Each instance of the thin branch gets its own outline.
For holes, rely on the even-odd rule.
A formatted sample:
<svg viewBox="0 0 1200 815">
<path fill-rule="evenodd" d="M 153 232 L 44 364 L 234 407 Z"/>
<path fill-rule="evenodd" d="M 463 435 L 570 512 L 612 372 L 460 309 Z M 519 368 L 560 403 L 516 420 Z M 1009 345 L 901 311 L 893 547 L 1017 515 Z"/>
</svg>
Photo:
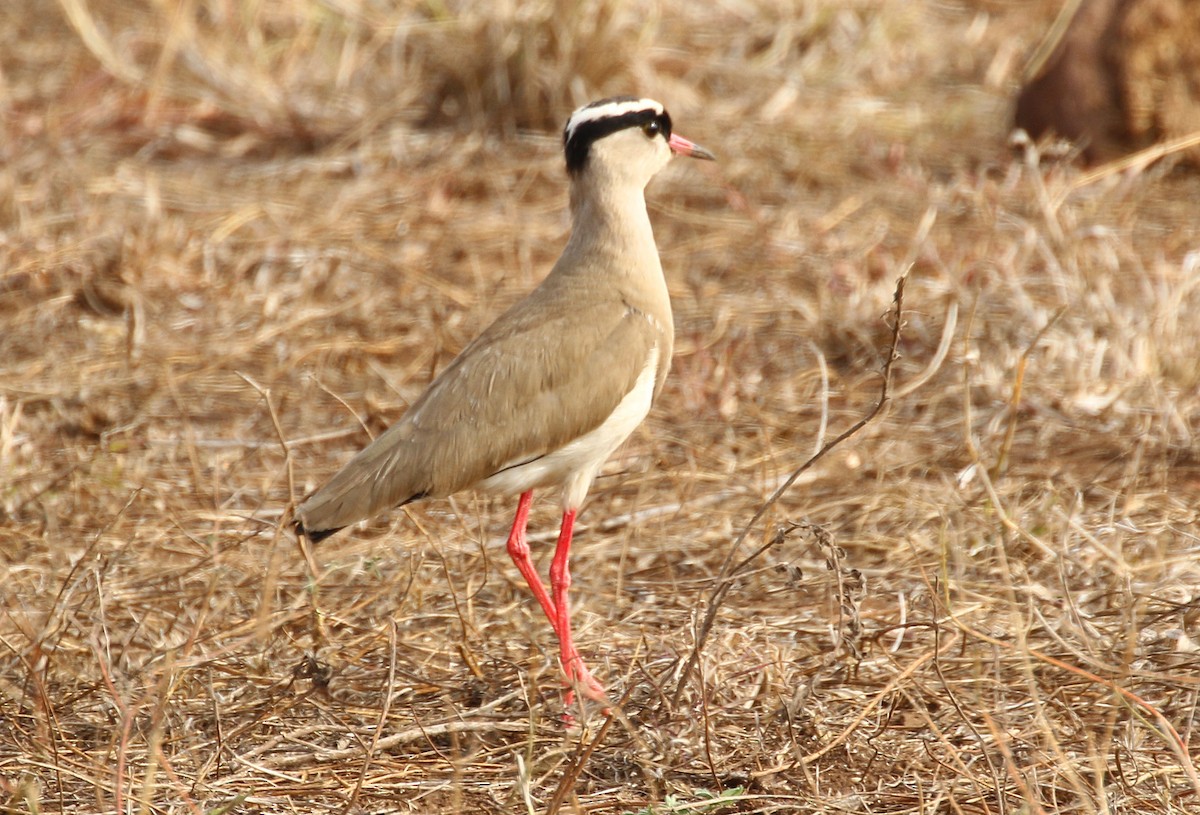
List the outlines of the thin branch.
<svg viewBox="0 0 1200 815">
<path fill-rule="evenodd" d="M 736 578 L 746 567 L 778 542 L 778 536 L 773 537 L 734 566 L 735 557 L 749 535 L 767 513 L 791 487 L 800 476 L 835 448 L 854 435 L 879 415 L 889 398 L 892 369 L 896 359 L 902 324 L 903 296 L 910 262 L 898 279 L 893 298 L 893 318 L 891 339 L 882 371 L 882 381 L 878 400 L 871 410 L 851 427 L 823 446 L 790 474 L 758 509 L 732 543 L 717 577 L 717 584 L 707 604 L 703 618 L 696 630 L 695 641 L 690 655 L 681 672 L 672 701 L 673 706 L 679 704 L 682 694 L 698 664 L 701 654 L 721 606 Z M 927 232 L 932 219 L 928 213 L 919 232 Z"/>
<path fill-rule="evenodd" d="M 396 622 L 391 620 L 388 628 L 389 650 L 389 664 L 383 701 L 372 736 L 371 743 L 364 758 L 353 792 L 342 811 L 344 815 L 355 808 L 370 766 L 379 744 L 380 735 L 386 726 L 389 712 L 394 696 L 394 689 L 396 670 Z"/>
<path fill-rule="evenodd" d="M 597 746 L 602 742 L 614 720 L 623 714 L 620 713 L 631 697 L 636 684 L 630 682 L 621 698 L 614 707 L 606 716 L 596 735 L 591 741 L 585 742 L 581 741 L 577 749 L 573 760 L 561 779 L 547 808 L 546 815 L 556 815 L 568 795 L 574 788 L 575 783 Z"/>
</svg>

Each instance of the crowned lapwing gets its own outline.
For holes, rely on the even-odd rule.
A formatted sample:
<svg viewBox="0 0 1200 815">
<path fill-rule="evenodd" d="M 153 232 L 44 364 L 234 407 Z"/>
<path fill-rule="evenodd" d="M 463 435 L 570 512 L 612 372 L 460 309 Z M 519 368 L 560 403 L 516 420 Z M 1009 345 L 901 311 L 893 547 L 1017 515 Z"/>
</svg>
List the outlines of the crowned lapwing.
<svg viewBox="0 0 1200 815">
<path fill-rule="evenodd" d="M 562 132 L 569 181 L 572 233 L 558 262 L 538 287 L 504 313 L 450 363 L 398 421 L 353 458 L 331 479 L 295 510 L 296 529 L 315 543 L 344 527 L 419 499 L 444 497 L 470 488 L 520 496 L 506 548 L 557 633 L 569 705 L 574 687 L 600 701 L 605 691 L 584 664 L 572 638 L 568 592 L 571 581 L 568 560 L 575 517 L 600 467 L 643 420 L 664 383 L 673 353 L 673 319 L 667 289 L 644 198 L 645 187 L 674 154 L 712 160 L 713 154 L 673 132 L 672 119 L 658 101 L 616 96 L 575 110 Z M 546 590 L 531 560 L 525 530 L 534 489 L 561 484 L 563 514 Z"/>
</svg>

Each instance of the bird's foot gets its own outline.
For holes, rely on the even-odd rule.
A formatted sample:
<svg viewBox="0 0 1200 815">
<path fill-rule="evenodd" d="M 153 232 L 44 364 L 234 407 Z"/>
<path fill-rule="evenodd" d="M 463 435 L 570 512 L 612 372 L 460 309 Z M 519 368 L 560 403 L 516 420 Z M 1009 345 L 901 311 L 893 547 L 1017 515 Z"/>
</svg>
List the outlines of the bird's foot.
<svg viewBox="0 0 1200 815">
<path fill-rule="evenodd" d="M 574 675 L 567 674 L 567 681 L 572 690 L 578 689 L 585 697 L 597 702 L 608 702 L 606 691 L 604 687 L 580 661 Z"/>
<path fill-rule="evenodd" d="M 576 653 L 564 661 L 564 682 L 566 689 L 564 696 L 564 704 L 568 709 L 573 705 L 576 691 L 589 700 L 604 704 L 602 711 L 606 716 L 610 711 L 610 704 L 604 687 L 592 674 L 581 659 L 580 654 Z M 564 720 L 568 722 L 573 721 L 569 712 L 564 714 Z"/>
</svg>

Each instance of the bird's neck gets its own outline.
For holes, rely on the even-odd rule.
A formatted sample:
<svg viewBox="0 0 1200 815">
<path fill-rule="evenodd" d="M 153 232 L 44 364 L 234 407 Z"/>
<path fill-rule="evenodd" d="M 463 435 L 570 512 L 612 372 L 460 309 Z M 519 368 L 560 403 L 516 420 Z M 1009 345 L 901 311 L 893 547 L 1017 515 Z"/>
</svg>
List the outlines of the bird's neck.
<svg viewBox="0 0 1200 815">
<path fill-rule="evenodd" d="M 578 257 L 603 258 L 609 268 L 628 270 L 631 274 L 651 272 L 661 277 L 661 266 L 644 198 L 644 190 L 636 185 L 608 183 L 594 183 L 587 185 L 576 183 L 571 188 L 571 211 L 573 226 L 567 249 Z"/>
</svg>

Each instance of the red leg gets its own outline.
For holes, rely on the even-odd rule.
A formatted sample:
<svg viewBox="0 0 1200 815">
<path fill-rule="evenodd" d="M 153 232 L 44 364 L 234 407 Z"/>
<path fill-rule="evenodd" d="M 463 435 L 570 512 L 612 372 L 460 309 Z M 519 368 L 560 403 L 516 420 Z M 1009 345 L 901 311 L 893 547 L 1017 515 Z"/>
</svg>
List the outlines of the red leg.
<svg viewBox="0 0 1200 815">
<path fill-rule="evenodd" d="M 532 489 L 520 495 L 517 511 L 507 543 L 507 550 L 511 558 L 540 604 L 545 614 L 557 631 L 557 609 L 547 592 L 530 558 L 530 550 L 526 538 L 526 527 L 532 499 Z"/>
<path fill-rule="evenodd" d="M 550 570 L 551 591 L 553 595 L 551 603 L 558 613 L 550 619 L 560 641 L 560 651 L 563 670 L 569 683 L 580 686 L 581 691 L 590 698 L 599 701 L 606 701 L 604 688 L 592 675 L 587 668 L 573 642 L 570 620 L 570 611 L 568 595 L 571 579 L 569 568 L 569 552 L 577 510 L 571 509 L 564 512 L 558 539 Z M 565 702 L 569 706 L 573 700 L 573 688 L 566 691 Z"/>
</svg>

